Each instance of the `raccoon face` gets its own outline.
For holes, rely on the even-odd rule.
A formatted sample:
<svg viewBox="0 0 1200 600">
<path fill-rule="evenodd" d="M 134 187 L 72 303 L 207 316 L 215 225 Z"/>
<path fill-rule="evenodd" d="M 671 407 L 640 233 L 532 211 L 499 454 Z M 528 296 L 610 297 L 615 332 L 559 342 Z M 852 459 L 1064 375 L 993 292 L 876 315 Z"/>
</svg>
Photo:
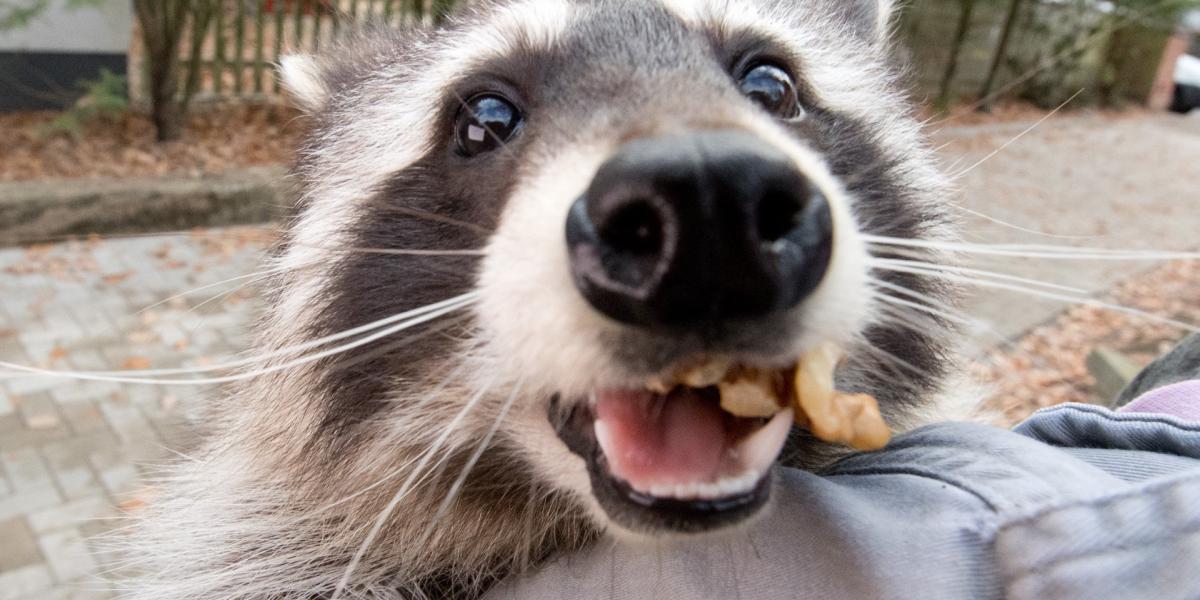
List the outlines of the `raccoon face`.
<svg viewBox="0 0 1200 600">
<path fill-rule="evenodd" d="M 304 199 L 283 260 L 310 261 L 309 249 L 341 245 L 435 250 L 481 248 L 480 259 L 347 257 L 311 276 L 279 300 L 316 319 L 315 331 L 335 330 L 458 294 L 476 292 L 468 338 L 387 350 L 376 383 L 328 382 L 328 435 L 352 437 L 356 425 L 405 408 L 385 400 L 419 395 L 426 379 L 412 374 L 462 362 L 489 382 L 487 395 L 517 394 L 516 405 L 499 429 L 500 449 L 539 485 L 573 495 L 600 525 L 636 533 L 697 532 L 742 522 L 768 505 L 771 468 L 789 440 L 802 459 L 820 454 L 786 409 L 746 419 L 722 409 L 720 378 L 739 369 L 788 375 L 805 352 L 831 343 L 848 353 L 837 374 L 840 389 L 873 393 L 894 427 L 939 384 L 944 352 L 931 332 L 884 323 L 875 304 L 872 277 L 929 294 L 939 291 L 927 282 L 872 270 L 864 233 L 912 238 L 940 236 L 945 223 L 943 189 L 889 65 L 885 30 L 890 10 L 883 0 L 572 2 L 565 0 L 482 3 L 441 29 L 365 35 L 329 58 L 285 60 L 284 79 L 314 115 L 315 128 L 298 166 Z M 698 382 L 660 384 L 682 369 L 723 365 Z M 918 372 L 899 371 L 879 354 L 898 356 Z"/>
</svg>

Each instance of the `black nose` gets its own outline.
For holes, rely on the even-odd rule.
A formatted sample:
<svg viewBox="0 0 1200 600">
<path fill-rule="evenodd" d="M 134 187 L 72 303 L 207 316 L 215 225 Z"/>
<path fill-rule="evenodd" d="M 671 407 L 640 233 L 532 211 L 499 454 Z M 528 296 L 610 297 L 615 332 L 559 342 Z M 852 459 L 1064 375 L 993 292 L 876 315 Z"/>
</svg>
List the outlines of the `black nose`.
<svg viewBox="0 0 1200 600">
<path fill-rule="evenodd" d="M 619 321 L 642 326 L 687 326 L 727 320 L 759 317 L 794 307 L 818 286 L 831 260 L 832 220 L 827 200 L 783 153 L 751 134 L 731 131 L 712 131 L 629 142 L 600 168 L 585 195 L 573 205 L 565 227 L 575 285 L 596 309 Z"/>
</svg>

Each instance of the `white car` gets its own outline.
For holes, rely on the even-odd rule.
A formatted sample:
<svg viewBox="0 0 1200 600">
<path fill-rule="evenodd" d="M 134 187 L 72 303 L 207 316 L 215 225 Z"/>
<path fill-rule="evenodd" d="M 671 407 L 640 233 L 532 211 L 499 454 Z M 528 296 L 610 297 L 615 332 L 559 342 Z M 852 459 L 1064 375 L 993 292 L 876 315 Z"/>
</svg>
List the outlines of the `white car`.
<svg viewBox="0 0 1200 600">
<path fill-rule="evenodd" d="M 1188 113 L 1191 109 L 1200 107 L 1200 58 L 1185 54 L 1180 57 L 1175 66 L 1174 77 L 1175 86 L 1174 97 L 1170 110 L 1180 113 Z"/>
</svg>

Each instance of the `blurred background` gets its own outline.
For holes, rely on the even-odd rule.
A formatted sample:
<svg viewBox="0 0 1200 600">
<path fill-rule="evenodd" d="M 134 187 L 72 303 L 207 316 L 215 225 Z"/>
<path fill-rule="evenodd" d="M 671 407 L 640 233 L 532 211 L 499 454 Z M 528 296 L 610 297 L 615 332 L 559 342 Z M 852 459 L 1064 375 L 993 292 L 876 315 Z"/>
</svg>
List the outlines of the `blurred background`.
<svg viewBox="0 0 1200 600">
<path fill-rule="evenodd" d="M 155 489 L 143 479 L 147 468 L 185 445 L 194 428 L 191 415 L 222 389 L 205 381 L 131 382 L 32 375 L 16 367 L 67 371 L 115 371 L 133 379 L 148 369 L 203 367 L 236 358 L 249 349 L 264 250 L 271 244 L 289 200 L 282 182 L 292 150 L 306 123 L 282 97 L 272 66 L 288 51 L 320 52 L 343 31 L 368 20 L 398 25 L 438 22 L 454 3 L 438 0 L 0 0 L 0 363 L 0 599 L 103 598 L 113 595 L 100 576 L 120 559 L 95 542 L 123 524 L 118 517 L 153 500 Z M 919 0 L 908 2 L 896 31 L 943 166 L 959 186 L 957 199 L 971 245 L 1020 245 L 1034 257 L 966 253 L 976 272 L 956 280 L 973 292 L 963 314 L 977 378 L 992 385 L 986 402 L 998 423 L 1012 423 L 1041 407 L 1065 401 L 1104 403 L 1145 363 L 1188 333 L 1178 322 L 1200 323 L 1200 263 L 1171 256 L 1133 262 L 1114 252 L 1149 250 L 1195 251 L 1200 244 L 1200 109 L 1200 73 L 1200 0 Z M 1067 247 L 1101 248 L 1080 261 Z"/>
</svg>

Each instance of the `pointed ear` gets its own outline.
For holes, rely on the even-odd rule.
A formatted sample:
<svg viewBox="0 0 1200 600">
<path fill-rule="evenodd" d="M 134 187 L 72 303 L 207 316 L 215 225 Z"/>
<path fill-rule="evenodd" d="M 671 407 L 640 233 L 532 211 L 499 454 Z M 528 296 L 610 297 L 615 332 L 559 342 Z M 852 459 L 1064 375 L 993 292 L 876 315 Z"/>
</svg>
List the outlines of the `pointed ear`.
<svg viewBox="0 0 1200 600">
<path fill-rule="evenodd" d="M 866 41 L 876 44 L 886 43 L 890 38 L 893 19 L 897 10 L 897 0 L 834 0 L 836 6 L 835 10 L 848 22 L 854 32 Z"/>
<path fill-rule="evenodd" d="M 874 35 L 876 42 L 886 42 L 890 39 L 893 32 L 893 26 L 896 15 L 898 11 L 896 0 L 873 0 L 874 9 L 875 13 L 873 22 L 874 24 Z"/>
<path fill-rule="evenodd" d="M 311 114 L 319 111 L 324 107 L 330 92 L 321 66 L 312 56 L 299 54 L 285 56 L 281 61 L 279 68 L 279 75 L 286 90 L 296 104 L 304 111 Z"/>
</svg>

